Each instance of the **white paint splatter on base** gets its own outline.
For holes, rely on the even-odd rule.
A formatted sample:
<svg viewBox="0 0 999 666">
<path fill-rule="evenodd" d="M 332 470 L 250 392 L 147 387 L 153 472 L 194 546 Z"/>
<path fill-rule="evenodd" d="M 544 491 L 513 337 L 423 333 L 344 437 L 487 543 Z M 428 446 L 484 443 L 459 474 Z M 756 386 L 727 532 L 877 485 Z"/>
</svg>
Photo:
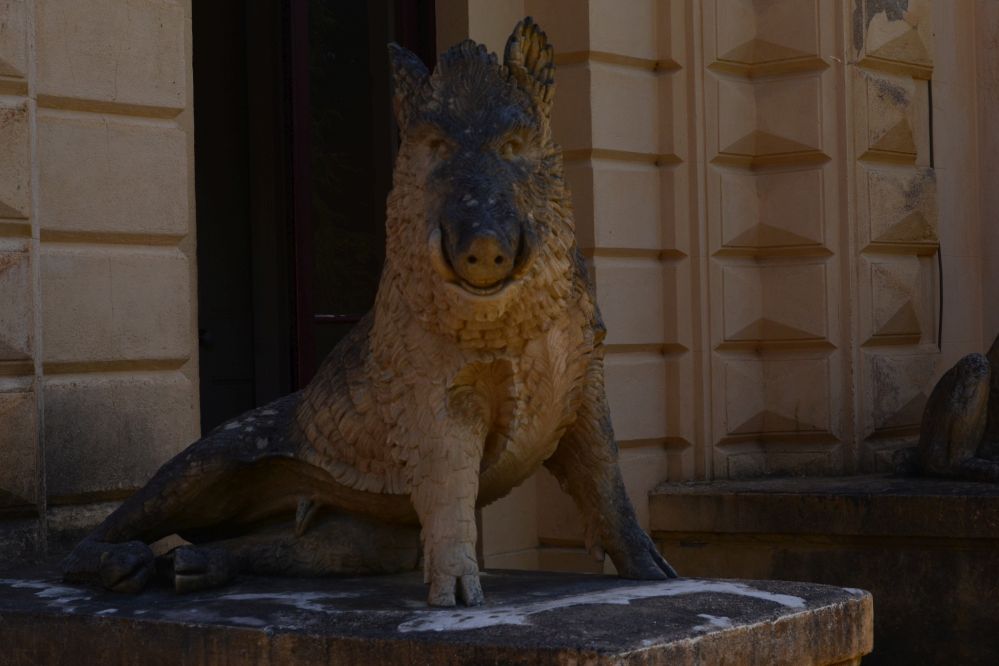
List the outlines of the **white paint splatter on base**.
<svg viewBox="0 0 999 666">
<path fill-rule="evenodd" d="M 744 583 L 683 579 L 653 583 L 644 583 L 512 606 L 503 606 L 430 611 L 400 624 L 398 630 L 403 633 L 418 631 L 443 631 L 475 629 L 501 625 L 527 625 L 531 615 L 587 604 L 628 605 L 634 600 L 692 594 L 719 593 L 755 598 L 776 603 L 785 607 L 798 609 L 805 607 L 805 600 L 796 596 L 774 593 L 756 589 Z"/>
<path fill-rule="evenodd" d="M 353 598 L 359 596 L 357 593 L 347 592 L 332 593 L 314 592 L 298 592 L 296 593 L 240 593 L 224 595 L 218 598 L 222 600 L 241 601 L 269 601 L 295 607 L 301 610 L 328 613 L 339 612 L 343 609 L 330 608 L 318 602 L 334 599 Z"/>
<path fill-rule="evenodd" d="M 69 605 L 74 602 L 87 601 L 91 599 L 90 594 L 85 590 L 57 585 L 41 580 L 0 579 L 0 585 L 5 585 L 17 589 L 36 589 L 35 596 L 47 600 L 50 607 L 58 607 L 64 612 L 70 612 L 76 609 Z"/>
<path fill-rule="evenodd" d="M 706 633 L 711 631 L 732 628 L 734 625 L 731 618 L 722 616 L 715 616 L 708 614 L 698 614 L 699 617 L 708 621 L 706 623 L 693 627 L 691 631 L 698 633 Z"/>
</svg>

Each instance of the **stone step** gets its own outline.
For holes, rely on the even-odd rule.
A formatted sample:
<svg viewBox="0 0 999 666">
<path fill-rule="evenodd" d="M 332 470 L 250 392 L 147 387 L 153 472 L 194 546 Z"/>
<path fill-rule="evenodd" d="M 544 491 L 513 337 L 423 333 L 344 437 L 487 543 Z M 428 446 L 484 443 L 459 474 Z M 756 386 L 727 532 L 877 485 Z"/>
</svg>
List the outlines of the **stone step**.
<svg viewBox="0 0 999 666">
<path fill-rule="evenodd" d="M 995 632 L 999 593 L 999 485 L 928 478 L 902 478 L 872 475 L 837 478 L 793 478 L 661 484 L 650 496 L 650 523 L 657 546 L 681 574 L 691 576 L 799 580 L 866 589 L 872 592 L 877 609 L 875 622 L 876 646 L 864 665 L 914 663 L 999 664 L 999 632 Z"/>
<path fill-rule="evenodd" d="M 667 664 L 853 664 L 872 648 L 872 596 L 860 590 L 792 582 L 684 579 L 658 582 L 628 581 L 606 576 L 492 570 L 482 576 L 488 603 L 476 608 L 430 609 L 424 604 L 426 589 L 416 573 L 389 577 L 306 579 L 244 577 L 223 589 L 183 595 L 158 586 L 132 597 L 60 582 L 51 569 L 0 572 L 0 662 L 11 665 L 79 663 L 165 665 L 251 664 L 261 666 L 284 664 Z"/>
</svg>

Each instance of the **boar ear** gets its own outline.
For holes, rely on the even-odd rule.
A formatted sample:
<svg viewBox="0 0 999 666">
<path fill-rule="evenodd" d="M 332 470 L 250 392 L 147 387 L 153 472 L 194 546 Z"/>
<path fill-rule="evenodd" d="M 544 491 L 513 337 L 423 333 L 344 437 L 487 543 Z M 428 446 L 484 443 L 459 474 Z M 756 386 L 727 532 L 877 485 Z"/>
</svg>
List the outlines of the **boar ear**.
<svg viewBox="0 0 999 666">
<path fill-rule="evenodd" d="M 530 16 L 517 24 L 507 42 L 504 57 L 504 64 L 510 76 L 532 99 L 544 115 L 548 117 L 550 113 L 554 91 L 554 53 L 546 35 Z"/>
<path fill-rule="evenodd" d="M 419 57 L 409 50 L 394 43 L 388 44 L 393 83 L 393 106 L 397 122 L 401 131 L 405 131 L 413 111 L 420 106 L 429 76 L 428 70 Z"/>
</svg>

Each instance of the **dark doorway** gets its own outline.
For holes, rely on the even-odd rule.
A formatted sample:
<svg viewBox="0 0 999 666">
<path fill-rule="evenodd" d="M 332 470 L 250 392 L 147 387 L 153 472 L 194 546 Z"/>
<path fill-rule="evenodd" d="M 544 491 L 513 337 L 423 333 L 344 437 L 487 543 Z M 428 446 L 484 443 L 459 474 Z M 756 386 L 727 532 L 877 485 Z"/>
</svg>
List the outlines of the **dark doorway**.
<svg viewBox="0 0 999 666">
<path fill-rule="evenodd" d="M 434 57 L 433 0 L 344 1 L 340 0 L 285 0 L 281 2 L 215 0 L 193 3 L 194 89 L 199 321 L 202 431 L 207 431 L 228 418 L 299 388 L 311 378 L 319 361 L 372 304 L 383 259 L 385 198 L 391 185 L 391 168 L 396 141 L 390 106 L 390 87 L 386 43 L 394 40 L 418 52 L 430 64 Z"/>
</svg>

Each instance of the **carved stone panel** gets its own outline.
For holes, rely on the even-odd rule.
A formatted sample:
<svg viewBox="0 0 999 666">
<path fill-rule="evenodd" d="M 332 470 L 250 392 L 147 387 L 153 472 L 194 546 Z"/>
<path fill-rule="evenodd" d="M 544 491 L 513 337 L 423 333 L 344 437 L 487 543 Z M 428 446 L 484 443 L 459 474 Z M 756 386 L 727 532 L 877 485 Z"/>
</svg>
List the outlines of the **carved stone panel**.
<svg viewBox="0 0 999 666">
<path fill-rule="evenodd" d="M 25 101 L 8 101 L 0 98 L 0 178 L 0 218 L 26 219 L 30 213 L 30 162 L 28 109 Z"/>
<path fill-rule="evenodd" d="M 31 357 L 33 334 L 32 300 L 30 255 L 26 243 L 15 241 L 4 242 L 0 238 L 0 361 L 27 359 Z"/>
</svg>

